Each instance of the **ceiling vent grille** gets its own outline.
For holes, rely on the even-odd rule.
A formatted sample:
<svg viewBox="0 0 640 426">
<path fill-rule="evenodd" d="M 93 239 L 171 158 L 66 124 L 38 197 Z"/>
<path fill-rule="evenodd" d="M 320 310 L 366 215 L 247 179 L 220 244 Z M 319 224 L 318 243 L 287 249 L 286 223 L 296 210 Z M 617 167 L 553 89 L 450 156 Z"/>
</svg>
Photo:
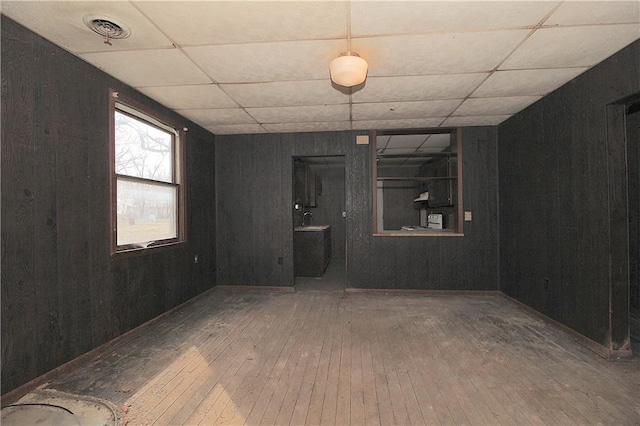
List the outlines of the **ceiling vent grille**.
<svg viewBox="0 0 640 426">
<path fill-rule="evenodd" d="M 93 16 L 86 16 L 82 19 L 87 27 L 107 40 L 112 39 L 124 39 L 130 36 L 131 32 L 127 26 L 111 18 L 91 15 Z"/>
</svg>

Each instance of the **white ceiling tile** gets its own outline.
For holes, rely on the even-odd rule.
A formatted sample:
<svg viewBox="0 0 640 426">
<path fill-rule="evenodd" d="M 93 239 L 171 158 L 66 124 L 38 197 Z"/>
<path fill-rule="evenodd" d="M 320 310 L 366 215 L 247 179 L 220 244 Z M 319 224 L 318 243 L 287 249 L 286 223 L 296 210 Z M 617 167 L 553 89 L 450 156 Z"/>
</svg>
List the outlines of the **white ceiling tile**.
<svg viewBox="0 0 640 426">
<path fill-rule="evenodd" d="M 416 152 L 416 148 L 392 148 L 388 147 L 384 149 L 384 154 L 389 155 L 396 155 L 411 154 Z"/>
<path fill-rule="evenodd" d="M 112 51 L 142 48 L 161 48 L 172 47 L 171 42 L 143 15 L 129 2 L 106 1 L 2 1 L 2 13 L 18 22 L 31 28 L 35 32 L 74 53 L 102 51 Z M 113 40 L 110 45 L 104 43 L 104 39 L 86 26 L 83 21 L 84 16 L 98 15 L 129 27 L 131 34 L 127 39 Z"/>
<path fill-rule="evenodd" d="M 453 116 L 478 116 L 495 115 L 512 114 L 518 112 L 541 98 L 541 96 L 520 96 L 516 97 L 479 98 L 466 99 L 460 107 L 454 112 Z"/>
<path fill-rule="evenodd" d="M 640 24 L 625 24 L 623 25 L 572 27 L 542 28 L 538 30 L 517 49 L 504 63 L 499 69 L 561 68 L 566 67 L 589 67 L 603 60 L 640 37 Z"/>
<path fill-rule="evenodd" d="M 192 109 L 215 108 L 231 108 L 239 106 L 216 85 L 210 84 L 206 85 L 196 85 L 166 86 L 139 88 L 141 92 L 172 109 Z"/>
<path fill-rule="evenodd" d="M 494 70 L 528 34 L 530 30 L 508 30 L 465 33 L 434 34 L 418 36 L 391 36 L 356 39 L 352 39 L 352 50 L 369 62 L 369 76 L 391 76 L 481 72 Z"/>
<path fill-rule="evenodd" d="M 599 24 L 626 23 L 640 22 L 640 2 L 636 1 L 569 1 L 563 3 L 550 17 L 544 24 L 544 26 Z"/>
<path fill-rule="evenodd" d="M 364 102 L 379 102 L 439 99 L 459 99 L 467 97 L 482 81 L 488 77 L 490 73 L 474 73 L 472 74 L 432 75 L 422 76 L 380 77 L 368 78 L 363 88 L 352 95 L 353 102 L 359 103 Z"/>
<path fill-rule="evenodd" d="M 301 123 L 279 123 L 265 124 L 262 126 L 272 133 L 282 133 L 305 132 L 328 131 L 334 131 L 349 130 L 351 126 L 349 121 L 341 121 L 337 122 L 323 122 Z"/>
<path fill-rule="evenodd" d="M 376 139 L 376 145 L 379 149 L 381 148 L 385 148 L 387 145 L 389 141 L 391 136 L 389 135 L 384 135 L 382 136 L 377 136 Z"/>
<path fill-rule="evenodd" d="M 378 130 L 395 129 L 413 129 L 438 127 L 443 121 L 444 117 L 436 117 L 432 118 L 403 119 L 389 120 L 359 120 L 361 121 L 354 120 L 352 127 L 355 130 L 365 130 L 374 129 Z"/>
<path fill-rule="evenodd" d="M 420 148 L 420 150 L 426 150 L 430 151 L 434 149 L 440 149 L 445 148 L 450 146 L 451 142 L 451 134 L 432 134 Z"/>
<path fill-rule="evenodd" d="M 423 144 L 427 138 L 427 135 L 423 134 L 411 134 L 407 135 L 392 135 L 387 145 L 387 148 L 411 148 L 415 150 Z"/>
<path fill-rule="evenodd" d="M 404 2 L 400 4 L 393 1 L 357 1 L 351 3 L 351 34 L 355 37 L 374 35 L 420 33 L 446 31 L 527 27 L 537 25 L 558 3 L 547 1 L 539 2 L 509 1 L 488 3 L 480 1 L 475 2 L 429 1 Z"/>
<path fill-rule="evenodd" d="M 323 105 L 309 106 L 287 107 L 275 107 L 249 108 L 246 110 L 258 123 L 283 123 L 306 122 L 349 121 L 349 104 L 343 104 L 341 105 Z"/>
<path fill-rule="evenodd" d="M 329 79 L 323 80 L 288 82 L 255 83 L 249 84 L 227 84 L 221 85 L 222 89 L 239 104 L 244 107 L 292 106 L 336 104 L 346 104 L 350 101 L 348 96 L 333 88 Z"/>
<path fill-rule="evenodd" d="M 258 1 L 224 1 L 158 2 L 136 1 L 136 5 L 175 41 L 182 45 L 220 44 L 246 42 L 261 42 L 293 40 L 337 38 L 346 36 L 347 22 L 347 3 L 342 1 L 320 2 Z"/>
<path fill-rule="evenodd" d="M 92 53 L 80 55 L 81 57 L 107 73 L 134 87 L 191 84 L 206 84 L 212 81 L 203 73 L 177 49 L 161 49 L 159 50 L 125 51 L 119 52 Z"/>
<path fill-rule="evenodd" d="M 511 115 L 495 115 L 491 116 L 479 116 L 457 117 L 451 117 L 446 119 L 442 126 L 445 127 L 468 126 L 494 126 L 499 124 L 511 117 Z"/>
<path fill-rule="evenodd" d="M 516 70 L 502 71 L 498 71 L 493 74 L 473 93 L 472 97 L 490 97 L 511 96 L 534 95 L 545 95 L 556 89 L 585 71 L 588 68 L 560 68 L 556 69 Z"/>
<path fill-rule="evenodd" d="M 442 152 L 448 152 L 448 146 L 444 147 L 421 147 L 416 150 L 416 153 L 424 154 L 428 154 Z"/>
<path fill-rule="evenodd" d="M 203 126 L 208 130 L 216 135 L 231 134 L 245 134 L 262 133 L 266 133 L 266 131 L 261 125 L 257 124 L 233 124 L 229 125 L 225 124 L 218 124 L 220 125 L 215 125 Z"/>
<path fill-rule="evenodd" d="M 210 76 L 218 83 L 264 82 L 323 79 L 329 78 L 329 63 L 342 52 L 346 50 L 346 40 L 322 40 L 320 41 L 305 41 L 207 46 L 188 47 L 183 50 Z"/>
<path fill-rule="evenodd" d="M 197 109 L 177 110 L 176 112 L 189 119 L 203 126 L 219 124 L 256 124 L 255 120 L 250 116 L 241 108 L 232 108 L 230 109 Z"/>
<path fill-rule="evenodd" d="M 397 119 L 420 118 L 442 117 L 447 116 L 454 111 L 456 107 L 460 104 L 461 100 L 438 100 L 434 101 L 395 102 L 379 103 L 372 103 L 354 104 L 352 108 L 353 120 L 392 120 Z"/>
</svg>

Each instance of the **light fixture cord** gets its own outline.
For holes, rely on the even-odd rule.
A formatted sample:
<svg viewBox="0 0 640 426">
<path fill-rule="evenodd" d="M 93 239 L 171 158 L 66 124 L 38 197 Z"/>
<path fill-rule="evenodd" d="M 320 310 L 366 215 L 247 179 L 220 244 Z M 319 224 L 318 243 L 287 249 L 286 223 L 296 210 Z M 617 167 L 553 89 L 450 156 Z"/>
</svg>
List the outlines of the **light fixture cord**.
<svg viewBox="0 0 640 426">
<path fill-rule="evenodd" d="M 347 56 L 351 56 L 351 3 L 350 0 L 347 4 Z M 349 119 L 350 127 L 353 128 L 353 109 L 352 98 L 353 88 L 349 86 L 348 90 L 349 98 Z"/>
<path fill-rule="evenodd" d="M 351 16 L 350 12 L 351 6 L 351 2 L 348 2 L 347 5 L 347 55 L 351 55 Z"/>
</svg>

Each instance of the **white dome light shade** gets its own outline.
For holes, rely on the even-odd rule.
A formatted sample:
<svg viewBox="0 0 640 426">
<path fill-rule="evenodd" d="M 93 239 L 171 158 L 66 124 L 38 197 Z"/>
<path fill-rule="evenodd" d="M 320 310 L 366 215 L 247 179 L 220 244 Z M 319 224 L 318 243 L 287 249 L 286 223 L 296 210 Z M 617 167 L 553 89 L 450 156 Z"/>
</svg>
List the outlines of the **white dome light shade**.
<svg viewBox="0 0 640 426">
<path fill-rule="evenodd" d="M 336 84 L 346 87 L 351 87 L 361 84 L 366 79 L 368 68 L 367 62 L 356 54 L 349 52 L 332 60 L 329 66 L 331 79 Z"/>
</svg>

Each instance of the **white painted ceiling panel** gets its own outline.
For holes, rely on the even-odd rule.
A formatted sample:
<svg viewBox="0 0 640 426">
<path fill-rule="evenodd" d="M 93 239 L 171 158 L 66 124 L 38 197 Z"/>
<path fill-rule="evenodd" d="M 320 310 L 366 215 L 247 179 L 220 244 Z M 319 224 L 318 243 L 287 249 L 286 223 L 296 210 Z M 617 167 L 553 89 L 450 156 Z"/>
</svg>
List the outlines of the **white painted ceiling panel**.
<svg viewBox="0 0 640 426">
<path fill-rule="evenodd" d="M 331 88 L 331 84 L 328 79 L 324 80 L 289 82 L 277 82 L 242 84 L 224 84 L 219 86 L 241 105 L 245 107 L 288 106 L 320 105 L 329 104 L 349 104 L 349 96 Z"/>
<path fill-rule="evenodd" d="M 486 126 L 497 125 L 508 119 L 512 115 L 494 115 L 492 116 L 466 116 L 450 117 L 445 120 L 442 124 L 443 127 L 470 126 Z"/>
<path fill-rule="evenodd" d="M 270 123 L 287 122 L 291 123 L 298 122 L 304 122 L 349 121 L 349 115 L 350 109 L 348 104 L 340 105 L 323 105 L 311 106 L 289 107 L 275 107 L 253 108 L 247 108 L 246 110 L 258 123 Z"/>
<path fill-rule="evenodd" d="M 445 148 L 450 146 L 451 142 L 451 134 L 432 134 L 421 147 L 422 148 L 426 149 L 441 148 Z"/>
<path fill-rule="evenodd" d="M 374 77 L 368 78 L 363 89 L 353 93 L 352 98 L 354 103 L 371 102 L 414 101 L 437 99 L 461 99 L 469 96 L 478 85 L 489 76 L 489 73 L 475 73 L 473 74 L 460 74 L 393 77 Z"/>
<path fill-rule="evenodd" d="M 358 120 L 354 119 L 352 123 L 352 128 L 355 130 L 384 129 L 409 129 L 422 128 L 437 127 L 441 125 L 445 118 L 443 117 L 435 117 L 431 118 L 404 119 L 387 119 L 365 120 Z"/>
<path fill-rule="evenodd" d="M 640 39 L 640 1 L 384 1 L 362 0 L 326 1 L 160 1 L 134 0 L 122 1 L 2 1 L 2 13 L 177 112 L 218 134 L 338 130 L 405 129 L 434 127 L 496 125 L 634 41 Z M 345 89 L 330 83 L 328 63 L 350 47 L 369 63 L 368 81 L 359 88 Z M 129 38 L 106 44 L 81 21 L 89 14 L 123 23 L 133 31 Z M 260 125 L 251 115 L 268 124 Z"/>
<path fill-rule="evenodd" d="M 393 155 L 399 155 L 412 154 L 416 152 L 416 148 L 389 148 L 389 147 L 384 149 L 384 154 Z"/>
<path fill-rule="evenodd" d="M 624 23 L 636 23 L 640 22 L 640 1 L 606 1 L 602 2 L 568 1 L 562 4 L 544 24 L 546 26 L 569 25 L 603 24 Z"/>
<path fill-rule="evenodd" d="M 623 24 L 621 25 L 542 28 L 532 35 L 499 69 L 507 69 L 557 68 L 568 67 L 590 67 L 605 59 L 614 52 L 618 51 L 640 37 L 640 24 Z"/>
<path fill-rule="evenodd" d="M 378 150 L 383 149 L 385 148 L 390 140 L 391 136 L 389 135 L 382 135 L 376 137 L 376 145 L 378 149 Z"/>
<path fill-rule="evenodd" d="M 490 71 L 499 65 L 525 38 L 529 32 L 528 30 L 510 30 L 508 31 L 493 31 L 462 33 L 449 33 L 412 36 L 391 36 L 357 39 L 352 40 L 352 49 L 369 62 L 369 76 L 427 75 L 432 74 L 462 73 Z"/>
<path fill-rule="evenodd" d="M 172 47 L 171 41 L 138 11 L 131 3 L 122 1 L 1 1 L 1 8 L 3 13 L 47 39 L 74 53 L 125 50 L 133 49 L 164 48 Z M 104 43 L 104 38 L 91 30 L 83 23 L 83 17 L 91 15 L 105 16 L 123 23 L 131 29 L 131 34 L 128 38 L 115 41 L 110 45 Z"/>
<path fill-rule="evenodd" d="M 559 68 L 556 69 L 516 70 L 502 71 L 498 71 L 492 74 L 472 95 L 474 97 L 514 96 L 531 95 L 546 95 L 568 81 L 582 73 L 588 68 Z"/>
<path fill-rule="evenodd" d="M 377 103 L 371 103 L 353 104 L 352 109 L 353 120 L 389 120 L 407 118 L 418 118 L 443 117 L 452 113 L 460 104 L 462 100 L 437 100 L 435 101 L 397 102 Z"/>
<path fill-rule="evenodd" d="M 515 111 L 520 111 L 541 98 L 541 96 L 519 96 L 517 97 L 476 98 L 465 100 L 462 104 L 453 114 L 455 116 L 474 116 L 497 115 L 511 114 Z"/>
<path fill-rule="evenodd" d="M 177 49 L 161 49 L 155 50 L 119 51 L 110 52 L 81 54 L 82 58 L 111 75 L 134 87 L 194 84 L 202 84 L 211 83 L 210 79 Z"/>
<path fill-rule="evenodd" d="M 316 40 L 311 41 L 265 43 L 234 45 L 225 45 L 190 47 L 183 49 L 201 68 L 218 83 L 235 83 L 325 79 L 329 80 L 329 62 L 347 48 L 345 40 Z"/>
<path fill-rule="evenodd" d="M 221 90 L 219 86 L 214 84 L 207 84 L 205 85 L 189 85 L 148 87 L 138 89 L 143 93 L 164 105 L 172 109 L 193 109 L 216 108 L 232 108 L 238 106 L 236 102 Z"/>
<path fill-rule="evenodd" d="M 306 2 L 272 1 L 185 1 L 153 2 L 141 1 L 135 3 L 142 11 L 167 32 L 172 39 L 183 46 L 213 44 L 268 42 L 276 41 L 345 38 L 347 25 L 347 2 L 337 1 Z"/>
<path fill-rule="evenodd" d="M 498 2 L 464 1 L 457 2 L 419 1 L 410 4 L 393 1 L 372 2 L 368 1 L 356 1 L 351 3 L 352 27 L 352 36 L 357 37 L 375 35 L 440 32 L 449 31 L 528 27 L 536 25 L 560 3 L 551 1 L 539 2 L 511 1 Z"/>
<path fill-rule="evenodd" d="M 387 136 L 389 135 L 378 136 L 376 140 L 377 142 L 378 153 L 391 154 L 426 153 L 442 152 L 444 150 L 449 148 L 451 143 L 451 138 L 450 134 L 429 134 L 422 132 L 423 133 Z"/>
<path fill-rule="evenodd" d="M 208 125 L 203 127 L 213 133 L 221 135 L 226 134 L 244 134 L 265 133 L 266 131 L 261 125 L 257 124 L 222 124 L 218 125 Z"/>
<path fill-rule="evenodd" d="M 421 146 L 425 141 L 427 139 L 427 135 L 423 134 L 410 134 L 408 135 L 393 135 L 388 142 L 386 147 L 390 149 L 399 148 L 411 148 L 415 150 Z"/>
<path fill-rule="evenodd" d="M 178 113 L 191 120 L 197 123 L 202 123 L 202 126 L 218 124 L 256 124 L 255 120 L 245 112 L 247 111 L 240 108 L 233 108 L 229 109 L 197 109 L 177 110 Z"/>
<path fill-rule="evenodd" d="M 339 121 L 337 122 L 321 122 L 299 123 L 288 123 L 264 124 L 263 126 L 267 131 L 275 133 L 307 132 L 342 130 L 350 130 L 350 121 Z"/>
</svg>

